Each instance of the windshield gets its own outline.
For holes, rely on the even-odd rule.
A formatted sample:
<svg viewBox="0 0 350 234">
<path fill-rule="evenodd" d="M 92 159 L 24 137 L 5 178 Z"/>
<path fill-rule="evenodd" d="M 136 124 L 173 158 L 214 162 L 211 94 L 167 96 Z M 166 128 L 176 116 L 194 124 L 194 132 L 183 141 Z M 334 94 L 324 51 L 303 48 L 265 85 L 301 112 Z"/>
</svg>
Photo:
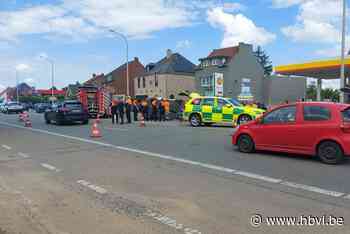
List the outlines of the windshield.
<svg viewBox="0 0 350 234">
<path fill-rule="evenodd" d="M 231 103 L 235 106 L 241 106 L 242 104 L 237 100 L 233 98 L 226 98 L 225 100 L 229 101 Z"/>
</svg>

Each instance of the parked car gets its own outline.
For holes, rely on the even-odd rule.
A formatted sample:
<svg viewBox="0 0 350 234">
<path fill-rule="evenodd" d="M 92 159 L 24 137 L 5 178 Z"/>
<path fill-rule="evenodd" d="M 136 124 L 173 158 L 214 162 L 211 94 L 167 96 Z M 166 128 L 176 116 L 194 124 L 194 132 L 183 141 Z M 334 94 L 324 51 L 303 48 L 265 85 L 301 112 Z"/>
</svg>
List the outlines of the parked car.
<svg viewBox="0 0 350 234">
<path fill-rule="evenodd" d="M 250 121 L 263 114 L 265 110 L 248 106 L 244 106 L 236 100 L 229 98 L 218 97 L 212 96 L 202 96 L 190 94 L 192 95 L 185 105 L 184 114 L 183 113 L 184 120 L 189 121 L 192 126 L 195 127 L 201 126 L 202 124 L 209 125 L 216 123 L 228 123 L 231 125 L 238 125 Z"/>
<path fill-rule="evenodd" d="M 88 124 L 89 120 L 89 116 L 88 112 L 84 109 L 82 104 L 78 101 L 73 100 L 75 101 L 66 101 L 62 103 L 54 104 L 48 109 L 46 110 L 44 115 L 45 121 L 48 125 L 49 123 L 54 122 L 58 125 L 64 124 L 65 123 L 80 122 L 83 124 Z"/>
<path fill-rule="evenodd" d="M 24 108 L 23 105 L 17 102 L 9 102 L 4 105 L 4 113 L 10 114 L 11 113 L 15 113 L 17 114 L 23 112 Z"/>
<path fill-rule="evenodd" d="M 35 112 L 40 113 L 44 113 L 51 105 L 48 103 L 38 103 L 34 105 L 34 108 Z"/>
<path fill-rule="evenodd" d="M 0 112 L 4 113 L 5 103 L 0 103 Z"/>
<path fill-rule="evenodd" d="M 261 117 L 256 120 L 240 126 L 232 136 L 232 144 L 237 145 L 239 150 L 245 153 L 249 153 L 255 150 L 265 150 L 318 156 L 322 162 L 330 164 L 336 164 L 342 162 L 345 156 L 350 156 L 350 105 L 333 103 L 319 102 L 301 102 L 299 103 L 280 106 L 266 113 Z"/>
</svg>

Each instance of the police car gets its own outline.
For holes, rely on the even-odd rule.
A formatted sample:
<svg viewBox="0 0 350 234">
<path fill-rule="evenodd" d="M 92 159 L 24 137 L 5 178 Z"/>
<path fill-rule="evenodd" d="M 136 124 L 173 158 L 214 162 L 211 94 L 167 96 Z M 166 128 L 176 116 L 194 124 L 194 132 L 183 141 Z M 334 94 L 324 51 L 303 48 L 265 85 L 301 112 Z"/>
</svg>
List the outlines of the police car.
<svg viewBox="0 0 350 234">
<path fill-rule="evenodd" d="M 184 119 L 189 122 L 193 127 L 197 127 L 203 125 L 210 125 L 214 123 L 229 123 L 233 125 L 238 125 L 252 120 L 263 114 L 265 110 L 248 106 L 244 106 L 237 101 L 233 99 L 221 97 L 208 96 L 206 97 L 192 94 L 190 98 L 185 105 L 184 114 Z"/>
</svg>

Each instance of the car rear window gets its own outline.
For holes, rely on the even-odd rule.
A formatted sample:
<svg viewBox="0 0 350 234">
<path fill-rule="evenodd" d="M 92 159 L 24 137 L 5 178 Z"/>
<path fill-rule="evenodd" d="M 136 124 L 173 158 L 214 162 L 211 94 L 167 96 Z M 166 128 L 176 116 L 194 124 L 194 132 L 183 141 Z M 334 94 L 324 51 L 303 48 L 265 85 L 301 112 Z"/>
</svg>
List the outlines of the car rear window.
<svg viewBox="0 0 350 234">
<path fill-rule="evenodd" d="M 350 108 L 347 109 L 343 111 L 342 110 L 343 121 L 346 122 L 350 122 Z"/>
<path fill-rule="evenodd" d="M 74 109 L 81 109 L 82 107 L 81 103 L 66 103 L 63 105 L 67 108 Z"/>
<path fill-rule="evenodd" d="M 329 108 L 322 106 L 304 106 L 303 109 L 304 120 L 307 121 L 323 121 L 330 120 L 331 118 L 331 112 Z"/>
</svg>

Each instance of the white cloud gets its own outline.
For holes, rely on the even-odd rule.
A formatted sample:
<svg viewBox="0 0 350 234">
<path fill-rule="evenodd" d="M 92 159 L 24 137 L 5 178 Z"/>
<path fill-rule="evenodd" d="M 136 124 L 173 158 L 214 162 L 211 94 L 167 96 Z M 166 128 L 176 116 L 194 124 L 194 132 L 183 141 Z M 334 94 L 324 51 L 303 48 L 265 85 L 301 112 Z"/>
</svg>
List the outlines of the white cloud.
<svg viewBox="0 0 350 234">
<path fill-rule="evenodd" d="M 237 45 L 239 42 L 243 42 L 250 43 L 256 45 L 264 45 L 269 43 L 276 39 L 276 35 L 269 32 L 262 27 L 256 26 L 254 22 L 250 19 L 241 14 L 231 14 L 224 11 L 222 7 L 218 7 L 207 11 L 208 21 L 213 27 L 221 28 L 224 32 L 224 37 L 221 46 L 224 47 Z"/>
<path fill-rule="evenodd" d="M 50 4 L 35 6 L 31 6 L 14 11 L 0 11 L 0 41 L 16 41 L 20 36 L 36 34 L 42 35 L 48 38 L 54 38 L 78 41 L 87 39 L 98 36 L 106 36 L 106 28 L 112 28 L 124 33 L 131 37 L 148 37 L 154 32 L 170 28 L 175 28 L 187 26 L 192 24 L 196 16 L 197 12 L 195 6 L 183 0 L 176 1 L 160 0 L 149 0 L 145 1 L 135 0 L 111 0 L 107 1 L 85 0 L 62 0 L 61 4 L 54 5 Z"/>
<path fill-rule="evenodd" d="M 182 49 L 184 48 L 186 49 L 190 48 L 192 43 L 188 40 L 180 40 L 182 41 L 178 41 L 176 45 L 177 50 L 178 49 Z"/>
<path fill-rule="evenodd" d="M 285 8 L 299 4 L 306 1 L 307 0 L 272 0 L 272 6 L 275 8 Z"/>
<path fill-rule="evenodd" d="M 27 71 L 31 69 L 30 65 L 22 63 L 17 65 L 16 65 L 15 69 L 18 71 Z"/>
<path fill-rule="evenodd" d="M 296 23 L 292 25 L 282 28 L 282 32 L 291 39 L 296 42 L 310 42 L 327 43 L 331 44 L 340 42 L 340 38 L 341 32 L 340 33 L 341 10 L 341 0 L 306 0 L 300 2 L 299 8 L 299 12 L 296 18 Z"/>
</svg>

